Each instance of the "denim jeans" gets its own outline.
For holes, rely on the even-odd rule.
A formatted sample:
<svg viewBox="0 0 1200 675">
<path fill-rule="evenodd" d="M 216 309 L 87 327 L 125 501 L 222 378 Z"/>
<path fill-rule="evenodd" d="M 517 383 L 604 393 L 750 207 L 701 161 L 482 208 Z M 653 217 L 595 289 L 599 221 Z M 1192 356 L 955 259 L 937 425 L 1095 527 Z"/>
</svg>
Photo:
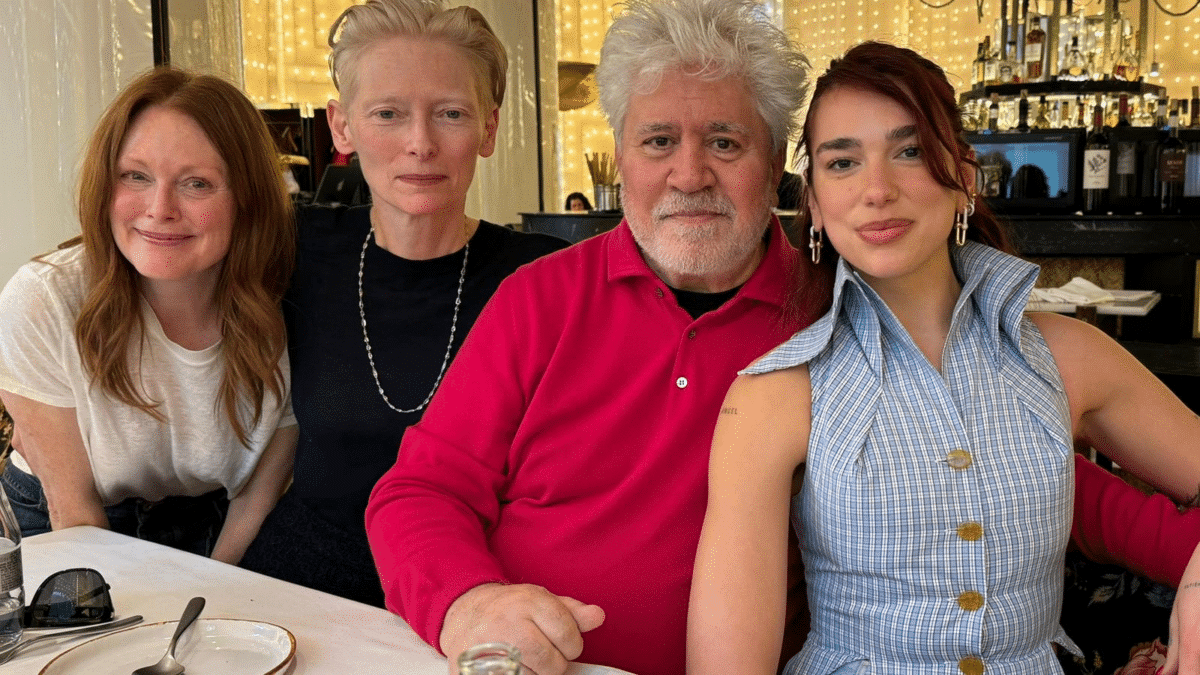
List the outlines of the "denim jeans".
<svg viewBox="0 0 1200 675">
<path fill-rule="evenodd" d="M 225 519 L 228 503 L 224 488 L 197 497 L 175 496 L 152 502 L 139 498 L 130 498 L 112 506 L 104 508 L 113 531 L 204 556 L 210 555 Z M 48 506 L 44 491 L 38 478 L 15 467 L 10 463 L 0 479 L 25 537 L 51 531 Z"/>
</svg>

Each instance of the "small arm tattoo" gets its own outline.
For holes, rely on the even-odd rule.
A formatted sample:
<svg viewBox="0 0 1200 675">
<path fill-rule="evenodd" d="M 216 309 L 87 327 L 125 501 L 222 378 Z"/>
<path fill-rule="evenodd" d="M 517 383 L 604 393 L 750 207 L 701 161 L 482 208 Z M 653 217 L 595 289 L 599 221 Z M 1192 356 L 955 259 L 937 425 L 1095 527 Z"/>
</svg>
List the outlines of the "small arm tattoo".
<svg viewBox="0 0 1200 675">
<path fill-rule="evenodd" d="M 736 415 L 738 410 L 734 407 L 721 407 L 720 413 L 724 415 Z"/>
<path fill-rule="evenodd" d="M 1181 586 L 1179 590 L 1183 590 L 1193 588 L 1200 588 L 1200 582 L 1192 582 Z"/>
</svg>

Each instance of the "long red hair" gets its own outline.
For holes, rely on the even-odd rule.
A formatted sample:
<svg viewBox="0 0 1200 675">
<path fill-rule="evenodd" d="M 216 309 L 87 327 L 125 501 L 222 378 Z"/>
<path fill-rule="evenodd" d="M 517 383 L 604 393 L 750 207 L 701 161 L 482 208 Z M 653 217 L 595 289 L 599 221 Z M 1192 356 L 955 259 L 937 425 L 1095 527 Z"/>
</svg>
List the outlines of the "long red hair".
<svg viewBox="0 0 1200 675">
<path fill-rule="evenodd" d="M 268 391 L 282 402 L 287 388 L 278 365 L 286 345 L 286 331 L 279 307 L 294 265 L 295 225 L 274 142 L 259 111 L 236 87 L 220 78 L 164 67 L 143 74 L 124 89 L 103 113 L 91 138 L 81 166 L 78 201 L 81 236 L 63 246 L 83 241 L 90 287 L 76 322 L 75 335 L 84 366 L 92 381 L 117 400 L 162 419 L 157 403 L 147 399 L 138 383 L 136 364 L 129 363 L 130 347 L 143 337 L 138 271 L 118 250 L 111 230 L 110 215 L 119 151 L 137 114 L 151 106 L 165 106 L 195 119 L 225 162 L 236 208 L 230 246 L 220 273 L 215 299 L 223 314 L 222 351 L 226 366 L 219 402 L 241 443 L 248 441 L 238 408 L 247 408 L 254 423 L 261 417 L 264 396 Z"/>
</svg>

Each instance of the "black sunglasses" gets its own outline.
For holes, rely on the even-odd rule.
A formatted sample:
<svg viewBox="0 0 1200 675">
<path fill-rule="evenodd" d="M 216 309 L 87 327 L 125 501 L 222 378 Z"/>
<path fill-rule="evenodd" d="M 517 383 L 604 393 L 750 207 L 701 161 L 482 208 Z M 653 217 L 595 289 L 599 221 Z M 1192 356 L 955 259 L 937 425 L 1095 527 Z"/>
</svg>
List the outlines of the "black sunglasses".
<svg viewBox="0 0 1200 675">
<path fill-rule="evenodd" d="M 57 572 L 48 577 L 39 587 L 24 612 L 23 623 L 26 628 L 81 626 L 106 622 L 112 619 L 114 612 L 109 586 L 98 571 L 86 568 L 75 568 Z"/>
</svg>

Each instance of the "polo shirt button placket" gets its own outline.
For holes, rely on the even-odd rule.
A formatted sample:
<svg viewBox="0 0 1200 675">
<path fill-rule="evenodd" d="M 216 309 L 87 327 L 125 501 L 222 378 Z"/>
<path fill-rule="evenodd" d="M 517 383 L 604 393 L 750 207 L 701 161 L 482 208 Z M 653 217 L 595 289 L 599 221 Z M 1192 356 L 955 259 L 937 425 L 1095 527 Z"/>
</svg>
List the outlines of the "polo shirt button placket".
<svg viewBox="0 0 1200 675">
<path fill-rule="evenodd" d="M 680 389 L 685 389 L 688 385 L 688 381 L 686 377 L 677 377 L 676 386 Z"/>
</svg>

